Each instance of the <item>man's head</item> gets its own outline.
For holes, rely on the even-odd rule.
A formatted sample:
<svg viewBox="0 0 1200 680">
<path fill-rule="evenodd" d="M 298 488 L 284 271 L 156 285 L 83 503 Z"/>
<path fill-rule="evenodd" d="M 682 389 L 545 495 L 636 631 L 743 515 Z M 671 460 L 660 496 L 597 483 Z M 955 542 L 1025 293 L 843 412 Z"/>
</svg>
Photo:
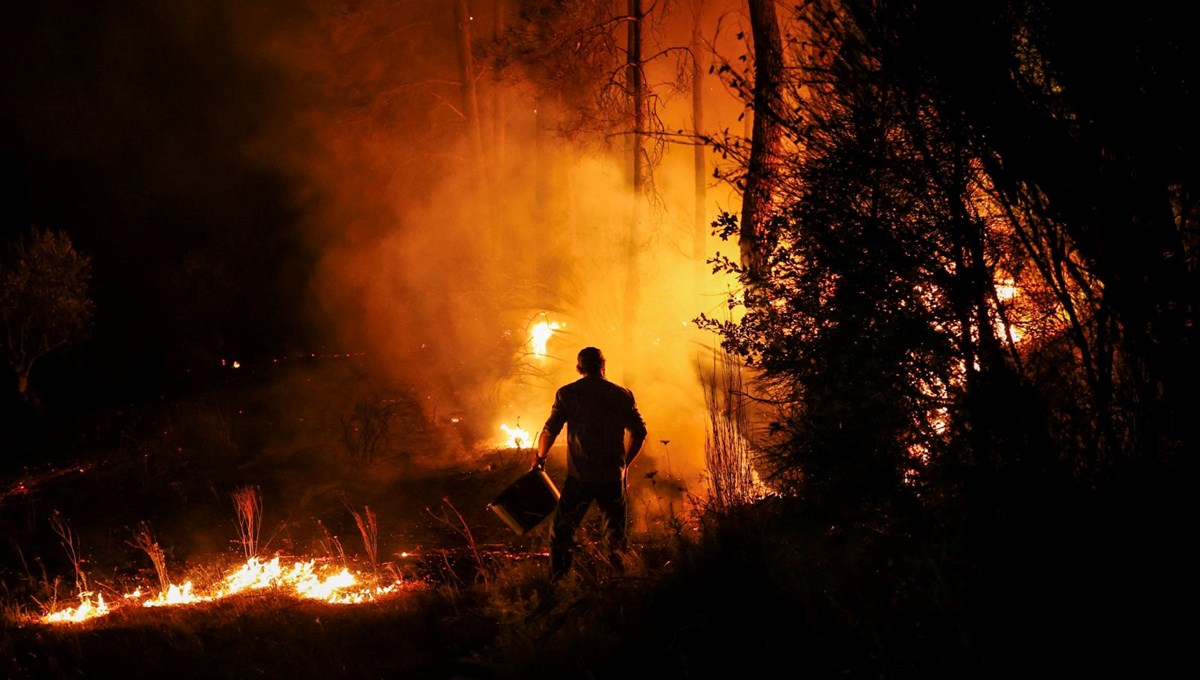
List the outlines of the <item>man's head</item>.
<svg viewBox="0 0 1200 680">
<path fill-rule="evenodd" d="M 603 375 L 606 361 L 604 356 L 600 349 L 593 347 L 585 347 L 578 353 L 577 360 L 577 371 L 584 376 L 598 374 Z"/>
</svg>

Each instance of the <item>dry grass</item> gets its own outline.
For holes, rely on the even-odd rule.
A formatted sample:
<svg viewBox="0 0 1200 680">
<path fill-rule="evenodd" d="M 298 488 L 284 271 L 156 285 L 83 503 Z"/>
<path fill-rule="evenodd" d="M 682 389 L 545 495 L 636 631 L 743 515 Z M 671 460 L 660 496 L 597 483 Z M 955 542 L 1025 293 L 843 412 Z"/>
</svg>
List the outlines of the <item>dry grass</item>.
<svg viewBox="0 0 1200 680">
<path fill-rule="evenodd" d="M 160 594 L 165 594 L 171 586 L 167 569 L 165 554 L 148 523 L 142 522 L 133 532 L 133 538 L 129 541 L 130 545 L 144 552 L 152 561 L 160 587 Z"/>
<path fill-rule="evenodd" d="M 312 410 L 245 408 L 239 403 L 222 409 L 232 424 L 210 443 L 191 434 L 204 432 L 202 412 L 172 409 L 173 427 L 154 417 L 141 420 L 146 446 L 88 449 L 88 462 L 11 480 L 0 519 L 0 592 L 6 617 L 0 620 L 0 677 L 18 680 L 87 677 L 492 678 L 671 678 L 772 676 L 866 678 L 997 677 L 1003 663 L 1052 670 L 1026 648 L 1036 642 L 1072 675 L 1169 676 L 1164 664 L 1182 660 L 1189 641 L 1170 616 L 1187 563 L 1184 514 L 1133 513 L 1125 504 L 1080 507 L 1080 515 L 1107 520 L 1077 526 L 1038 514 L 1035 523 L 996 526 L 1013 539 L 998 552 L 972 552 L 988 536 L 960 535 L 956 517 L 883 525 L 830 527 L 795 499 L 769 497 L 742 504 L 747 481 L 740 371 L 717 356 L 708 377 L 710 468 L 728 513 L 701 506 L 702 523 L 677 517 L 685 505 L 668 482 L 672 464 L 650 484 L 645 514 L 653 531 L 634 533 L 620 572 L 604 568 L 595 528 L 584 529 L 578 569 L 552 591 L 546 582 L 545 527 L 517 538 L 486 509 L 486 501 L 528 467 L 528 451 L 500 451 L 422 476 L 420 466 L 391 467 L 386 455 L 368 467 L 338 454 L 337 408 L 319 429 Z M 145 559 L 170 556 L 175 579 L 217 582 L 237 556 L 230 548 L 228 496 L 223 493 L 248 478 L 261 485 L 290 532 L 280 543 L 304 545 L 312 528 L 314 549 L 347 561 L 336 532 L 354 531 L 337 492 L 365 501 L 354 522 L 368 552 L 411 556 L 377 566 L 430 585 L 365 605 L 342 607 L 263 591 L 196 606 L 159 608 L 123 607 L 88 624 L 63 626 L 29 624 L 30 618 L 70 599 L 69 584 L 110 594 L 123 592 L 115 574 Z M 258 552 L 262 506 L 257 488 L 242 487 L 243 501 L 235 500 L 241 552 Z M 132 542 L 111 527 L 134 526 L 142 517 L 155 517 L 156 535 L 136 534 Z M 318 482 L 334 491 L 305 504 L 302 493 Z M 281 412 L 291 416 L 283 444 L 275 437 Z M 289 399 L 337 391 L 287 389 Z M 121 433 L 138 424 L 126 417 L 106 428 Z M 1138 665 L 1130 670 L 1106 662 L 1123 654 Z M 427 506 L 448 498 L 434 520 Z M 1029 531 L 1041 527 L 1041 539 L 1030 544 Z M 434 458 L 432 442 L 417 458 Z M 49 508 L 63 510 L 46 525 Z"/>
<path fill-rule="evenodd" d="M 61 544 L 73 567 L 76 581 L 76 592 L 81 595 L 90 591 L 86 573 L 82 567 L 83 561 L 80 555 L 77 537 L 61 514 L 57 510 L 52 513 L 49 521 L 55 534 L 60 537 Z"/>
<path fill-rule="evenodd" d="M 705 378 L 703 385 L 706 408 L 708 413 L 709 427 L 705 434 L 705 461 L 711 486 L 709 502 L 717 512 L 727 511 L 754 501 L 755 489 L 750 445 L 747 438 L 748 430 L 746 396 L 743 387 L 741 364 L 724 348 L 713 354 L 713 365 L 710 371 L 701 371 Z"/>
<path fill-rule="evenodd" d="M 452 521 L 445 510 L 438 514 L 427 508 L 427 512 L 438 521 L 460 535 L 465 542 L 474 560 L 476 568 L 476 578 L 482 581 L 485 588 L 488 584 L 490 567 L 485 560 L 469 524 L 463 516 L 447 497 L 443 497 L 442 502 L 456 518 L 457 522 Z M 449 573 L 455 573 L 452 568 Z"/>
<path fill-rule="evenodd" d="M 244 556 L 248 559 L 258 554 L 262 515 L 261 495 L 257 487 L 244 486 L 237 489 L 231 494 L 236 516 L 238 533 Z"/>
<path fill-rule="evenodd" d="M 354 510 L 350 510 L 361 536 L 366 553 L 373 571 L 378 569 L 378 527 L 376 515 L 369 507 L 364 505 L 364 510 L 361 514 Z"/>
</svg>

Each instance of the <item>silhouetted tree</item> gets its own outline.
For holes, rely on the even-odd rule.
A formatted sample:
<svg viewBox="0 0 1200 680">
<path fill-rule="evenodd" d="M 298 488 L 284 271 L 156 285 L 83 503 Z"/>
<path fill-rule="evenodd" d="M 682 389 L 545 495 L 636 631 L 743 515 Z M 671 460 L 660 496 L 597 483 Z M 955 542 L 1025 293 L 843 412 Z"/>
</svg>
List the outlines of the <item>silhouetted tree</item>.
<svg viewBox="0 0 1200 680">
<path fill-rule="evenodd" d="M 792 152 L 781 158 L 768 186 L 773 194 L 759 206 L 778 205 L 773 215 L 722 219 L 723 236 L 746 239 L 746 219 L 770 219 L 754 229 L 759 257 L 721 264 L 754 288 L 739 323 L 705 321 L 722 331 L 727 343 L 761 371 L 760 395 L 780 408 L 774 430 L 762 439 L 771 476 L 780 488 L 838 516 L 877 517 L 917 496 L 927 463 L 948 451 L 955 407 L 986 367 L 1003 370 L 1008 359 L 996 337 L 992 282 L 982 219 L 969 197 L 977 182 L 962 144 L 940 132 L 929 108 L 891 83 L 879 69 L 880 56 L 845 15 L 814 3 L 796 17 L 806 31 L 788 44 L 796 67 L 774 98 L 790 101 L 788 117 L 774 107 L 775 123 Z"/>
<path fill-rule="evenodd" d="M 28 400 L 34 399 L 29 383 L 30 373 L 36 361 L 58 348 L 82 336 L 92 318 L 93 303 L 88 291 L 91 258 L 76 251 L 68 236 L 62 232 L 34 227 L 7 246 L 0 257 L 0 358 L 15 372 L 17 391 Z"/>
<path fill-rule="evenodd" d="M 781 132 L 781 97 L 784 64 L 781 33 L 774 0 L 748 0 L 748 6 L 754 49 L 751 103 L 753 123 L 749 157 L 742 181 L 742 209 L 738 243 L 746 276 L 751 283 L 762 277 L 765 244 L 776 184 L 779 180 L 777 169 Z"/>
<path fill-rule="evenodd" d="M 1155 622 L 1153 602 L 1169 601 L 1189 580 L 1178 537 L 1187 532 L 1198 420 L 1187 415 L 1197 393 L 1197 217 L 1195 48 L 1179 9 L 1159 3 L 1103 17 L 1056 2 L 813 0 L 791 10 L 801 31 L 786 43 L 784 146 L 760 278 L 749 275 L 745 262 L 715 262 L 754 287 L 754 295 L 733 297 L 736 322 L 700 318 L 758 370 L 757 396 L 778 409 L 777 422 L 757 436 L 776 487 L 837 527 L 852 521 L 908 532 L 936 527 L 938 549 L 963 568 L 977 650 L 998 661 L 1013 649 L 1005 634 L 1017 623 L 1033 639 L 1062 638 L 1124 660 L 1144 659 L 1178 633 Z M 1113 605 L 1093 602 L 1099 589 L 1136 582 L 1153 594 L 1116 592 Z M 715 225 L 726 239 L 747 228 L 732 214 Z M 1046 618 L 1028 621 L 1024 606 L 1045 603 Z"/>
<path fill-rule="evenodd" d="M 966 7 L 954 2 L 890 3 L 881 12 L 861 12 L 886 40 L 892 66 L 937 105 L 945 120 L 959 120 L 996 191 L 997 200 L 1014 216 L 1013 227 L 1063 301 L 1071 291 L 1072 352 L 1057 355 L 1083 374 L 1088 414 L 1072 418 L 1090 465 L 1110 466 L 1122 460 L 1165 461 L 1191 457 L 1198 443 L 1197 419 L 1190 416 L 1200 370 L 1196 347 L 1200 337 L 1196 196 L 1200 190 L 1194 160 L 1199 141 L 1193 115 L 1200 107 L 1195 81 L 1200 60 L 1180 6 L 1152 0 L 1129 12 L 1099 13 L 1059 2 L 989 0 Z"/>
</svg>

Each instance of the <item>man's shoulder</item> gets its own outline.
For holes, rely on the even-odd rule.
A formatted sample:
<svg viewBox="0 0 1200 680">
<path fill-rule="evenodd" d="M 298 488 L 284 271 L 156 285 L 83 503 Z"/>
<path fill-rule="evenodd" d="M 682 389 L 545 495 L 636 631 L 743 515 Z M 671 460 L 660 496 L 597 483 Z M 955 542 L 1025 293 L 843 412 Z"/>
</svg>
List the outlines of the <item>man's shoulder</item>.
<svg viewBox="0 0 1200 680">
<path fill-rule="evenodd" d="M 633 399 L 632 391 L 627 388 L 604 377 L 586 376 L 560 388 L 560 390 L 574 393 L 595 395 L 599 394 L 620 395 Z"/>
</svg>

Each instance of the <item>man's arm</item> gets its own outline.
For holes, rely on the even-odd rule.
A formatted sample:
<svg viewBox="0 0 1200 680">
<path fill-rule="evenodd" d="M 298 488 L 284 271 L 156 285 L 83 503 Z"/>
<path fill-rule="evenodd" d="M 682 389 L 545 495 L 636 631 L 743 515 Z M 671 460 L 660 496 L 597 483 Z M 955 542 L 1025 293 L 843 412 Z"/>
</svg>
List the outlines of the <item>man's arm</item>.
<svg viewBox="0 0 1200 680">
<path fill-rule="evenodd" d="M 625 466 L 628 467 L 638 455 L 648 434 L 643 430 L 640 434 L 636 431 L 632 432 L 625 457 Z"/>
<path fill-rule="evenodd" d="M 625 466 L 628 467 L 639 454 L 644 442 L 648 435 L 648 431 L 643 418 L 638 409 L 635 402 L 632 402 L 629 423 L 627 427 L 630 434 L 629 444 L 625 456 Z"/>
<path fill-rule="evenodd" d="M 539 436 L 532 469 L 544 469 L 549 451 L 566 422 L 566 411 L 563 392 L 561 387 L 556 393 L 550 414 Z"/>
<path fill-rule="evenodd" d="M 532 469 L 544 469 L 549 451 L 557 437 L 544 427 L 539 436 L 538 442 Z"/>
</svg>

